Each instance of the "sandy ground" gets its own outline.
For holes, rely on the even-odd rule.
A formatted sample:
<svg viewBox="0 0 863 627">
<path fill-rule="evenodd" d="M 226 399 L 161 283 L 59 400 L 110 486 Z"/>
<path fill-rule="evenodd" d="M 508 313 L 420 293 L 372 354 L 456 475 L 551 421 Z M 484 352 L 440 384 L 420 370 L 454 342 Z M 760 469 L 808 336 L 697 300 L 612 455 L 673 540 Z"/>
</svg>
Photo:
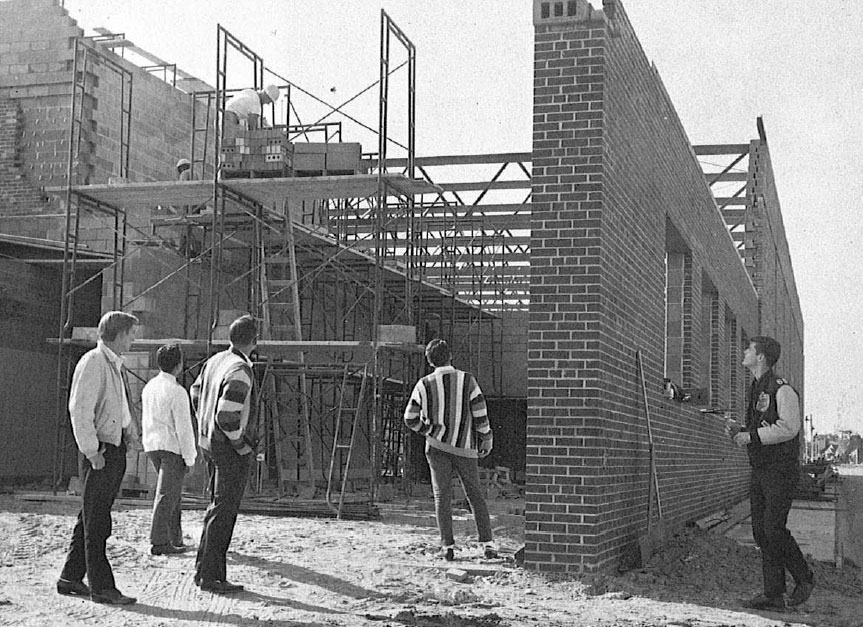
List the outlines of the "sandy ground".
<svg viewBox="0 0 863 627">
<path fill-rule="evenodd" d="M 114 512 L 114 533 L 108 548 L 120 590 L 139 599 L 139 603 L 119 609 L 56 594 L 54 587 L 77 511 L 75 503 L 25 502 L 4 494 L 0 500 L 0 625 L 45 626 L 109 625 L 113 626 L 238 625 L 386 626 L 409 625 L 476 626 L 518 625 L 619 626 L 863 626 L 863 586 L 858 568 L 846 563 L 842 571 L 823 563 L 815 564 L 819 585 L 809 602 L 797 611 L 782 613 L 744 611 L 738 602 L 760 588 L 760 560 L 755 548 L 693 528 L 673 539 L 646 567 L 619 575 L 570 579 L 552 578 L 516 568 L 510 559 L 482 560 L 478 545 L 469 541 L 474 526 L 465 511 L 456 516 L 456 532 L 461 548 L 452 567 L 483 570 L 460 583 L 447 577 L 447 564 L 436 555 L 437 536 L 429 506 L 382 505 L 382 521 L 365 522 L 241 515 L 229 555 L 228 578 L 246 586 L 245 592 L 225 597 L 202 592 L 192 584 L 194 554 L 152 557 L 148 551 L 148 509 L 120 507 Z M 493 521 L 501 547 L 512 550 L 522 544 L 523 519 L 515 514 L 494 514 Z M 185 511 L 183 521 L 188 543 L 194 544 L 200 532 L 202 511 Z"/>
</svg>

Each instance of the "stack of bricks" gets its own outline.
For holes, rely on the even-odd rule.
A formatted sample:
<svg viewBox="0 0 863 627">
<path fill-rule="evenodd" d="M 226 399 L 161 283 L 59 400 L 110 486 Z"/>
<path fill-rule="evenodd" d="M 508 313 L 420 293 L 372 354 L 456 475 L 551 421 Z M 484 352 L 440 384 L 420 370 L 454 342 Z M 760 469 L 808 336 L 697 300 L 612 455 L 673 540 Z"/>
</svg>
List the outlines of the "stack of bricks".
<svg viewBox="0 0 863 627">
<path fill-rule="evenodd" d="M 235 173 L 243 172 L 254 173 L 279 174 L 290 177 L 293 173 L 293 145 L 289 143 L 285 132 L 279 129 L 258 129 L 243 131 L 235 137 L 223 138 L 221 152 L 221 166 L 223 171 Z"/>
</svg>

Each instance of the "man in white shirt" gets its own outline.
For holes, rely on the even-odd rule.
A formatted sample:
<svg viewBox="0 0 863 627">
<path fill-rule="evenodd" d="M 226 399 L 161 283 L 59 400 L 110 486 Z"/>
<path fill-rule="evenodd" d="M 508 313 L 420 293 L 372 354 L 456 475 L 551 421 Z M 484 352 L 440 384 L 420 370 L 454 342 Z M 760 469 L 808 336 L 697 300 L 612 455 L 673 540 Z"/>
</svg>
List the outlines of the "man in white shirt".
<svg viewBox="0 0 863 627">
<path fill-rule="evenodd" d="M 261 112 L 261 107 L 277 101 L 280 93 L 278 87 L 274 85 L 268 85 L 263 90 L 245 89 L 232 96 L 227 102 L 225 108 L 225 137 L 231 136 L 231 130 L 235 130 L 242 122 L 248 129 L 258 129 Z"/>
<path fill-rule="evenodd" d="M 186 549 L 184 545 L 181 524 L 181 490 L 186 469 L 194 466 L 197 453 L 188 394 L 175 378 L 182 372 L 183 358 L 180 346 L 176 343 L 162 346 L 157 350 L 157 362 L 161 371 L 147 383 L 142 392 L 142 412 L 143 445 L 158 474 L 150 534 L 152 555 L 167 555 L 183 553 Z"/>
<path fill-rule="evenodd" d="M 83 481 L 82 502 L 65 563 L 56 587 L 59 594 L 73 596 L 89 596 L 94 602 L 112 605 L 126 605 L 135 603 L 137 599 L 122 594 L 116 587 L 112 569 L 106 555 L 106 543 L 112 532 L 111 509 L 125 473 L 127 446 L 135 448 L 140 444 L 131 411 L 129 390 L 121 355 L 132 347 L 138 318 L 120 311 L 111 311 L 102 316 L 98 328 L 99 339 L 97 347 L 87 352 L 76 365 L 71 385 L 68 407 L 75 439 L 80 453 L 80 473 Z M 86 574 L 89 586 L 82 582 Z"/>
</svg>

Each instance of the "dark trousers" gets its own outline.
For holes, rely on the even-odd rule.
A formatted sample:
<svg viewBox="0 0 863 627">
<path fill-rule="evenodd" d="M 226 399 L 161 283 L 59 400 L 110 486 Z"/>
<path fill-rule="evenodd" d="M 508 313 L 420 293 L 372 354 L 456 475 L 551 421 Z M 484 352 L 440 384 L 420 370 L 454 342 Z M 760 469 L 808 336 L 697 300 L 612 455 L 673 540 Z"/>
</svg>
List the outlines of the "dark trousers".
<svg viewBox="0 0 863 627">
<path fill-rule="evenodd" d="M 150 535 L 151 545 L 172 545 L 179 546 L 183 544 L 183 538 L 181 524 L 181 491 L 186 468 L 183 458 L 179 454 L 162 450 L 147 452 L 158 474 L 154 499 Z"/>
<path fill-rule="evenodd" d="M 454 471 L 460 478 L 473 514 L 480 542 L 489 542 L 493 539 L 489 514 L 480 483 L 477 459 L 459 456 L 430 447 L 426 453 L 431 473 L 437 523 L 443 547 L 454 545 L 451 502 L 452 496 L 452 478 Z"/>
<path fill-rule="evenodd" d="M 196 578 L 201 581 L 226 581 L 226 556 L 231 540 L 247 478 L 251 455 L 239 456 L 230 444 L 214 441 L 210 451 L 204 451 L 210 471 L 210 481 L 209 485 L 211 500 L 205 514 L 203 528 L 196 561 Z"/>
<path fill-rule="evenodd" d="M 95 471 L 87 458 L 80 456 L 81 473 L 83 477 L 82 507 L 78 515 L 67 557 L 60 578 L 71 581 L 81 581 L 86 573 L 91 591 L 101 592 L 115 588 L 115 582 L 111 567 L 106 556 L 106 542 L 112 532 L 111 508 L 120 488 L 126 466 L 126 448 L 122 442 L 120 446 L 102 444 L 105 461 L 105 467 Z"/>
<path fill-rule="evenodd" d="M 788 515 L 799 478 L 799 468 L 797 464 L 777 464 L 766 467 L 752 469 L 750 492 L 753 534 L 756 543 L 761 547 L 764 593 L 767 597 L 779 597 L 786 591 L 785 570 L 789 572 L 796 583 L 811 581 L 813 575 L 798 545 L 786 526 Z"/>
</svg>

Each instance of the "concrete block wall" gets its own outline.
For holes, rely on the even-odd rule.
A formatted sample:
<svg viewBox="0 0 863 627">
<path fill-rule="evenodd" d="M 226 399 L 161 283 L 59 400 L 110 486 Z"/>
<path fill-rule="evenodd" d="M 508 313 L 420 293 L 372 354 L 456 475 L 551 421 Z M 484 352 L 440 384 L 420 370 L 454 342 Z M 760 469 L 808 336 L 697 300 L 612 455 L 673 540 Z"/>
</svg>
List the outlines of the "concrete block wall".
<svg viewBox="0 0 863 627">
<path fill-rule="evenodd" d="M 71 121 L 71 97 L 75 39 L 85 33 L 56 0 L 5 0 L 0 3 L 0 217 L 0 232 L 63 240 L 62 219 L 26 218 L 16 219 L 9 216 L 57 215 L 63 212 L 60 200 L 47 198 L 41 188 L 66 185 Z M 190 156 L 192 97 L 128 62 L 106 48 L 97 48 L 99 54 L 90 54 L 86 67 L 79 67 L 86 79 L 86 92 L 82 105 L 81 149 L 72 173 L 75 184 L 103 184 L 120 174 L 122 93 L 129 90 L 113 67 L 120 67 L 132 72 L 132 109 L 128 180 L 137 181 L 174 180 L 177 159 Z M 163 249 L 135 255 L 126 262 L 124 279 L 130 287 L 127 297 L 138 295 L 169 269 L 182 263 L 179 255 Z M 177 296 L 175 286 L 167 285 L 158 290 L 171 296 L 160 301 L 158 317 L 145 312 L 153 321 L 144 328 L 157 336 L 180 335 L 174 331 L 183 318 L 184 299 Z M 113 219 L 104 215 L 84 213 L 81 220 L 80 241 L 93 250 L 110 251 L 114 250 L 115 227 Z M 141 240 L 150 235 L 150 221 L 159 208 L 128 211 L 128 240 Z M 112 279 L 104 280 L 103 304 L 111 301 Z M 153 274 L 153 258 L 163 257 L 160 271 Z M 196 156 L 200 157 L 204 148 L 202 135 L 196 145 Z M 178 241 L 181 233 L 162 233 Z M 198 105 L 200 118 L 207 116 L 203 105 Z M 207 151 L 211 160 L 213 155 L 212 141 Z M 213 175 L 211 163 L 204 175 Z"/>
<path fill-rule="evenodd" d="M 585 2 L 534 1 L 535 38 L 533 184 L 528 372 L 526 564 L 535 569 L 562 572 L 589 572 L 612 567 L 633 550 L 647 529 L 647 502 L 650 476 L 645 411 L 636 355 L 643 360 L 644 386 L 652 423 L 663 513 L 667 521 L 682 524 L 744 497 L 748 472 L 745 456 L 724 437 L 721 418 L 703 415 L 696 407 L 671 401 L 662 396 L 662 380 L 666 373 L 666 258 L 671 262 L 668 273 L 680 285 L 678 335 L 671 335 L 679 386 L 708 389 L 711 406 L 740 409 L 746 378 L 733 347 L 761 330 L 758 295 L 726 229 L 680 121 L 656 71 L 647 60 L 620 3 L 607 0 L 599 12 Z"/>
</svg>

